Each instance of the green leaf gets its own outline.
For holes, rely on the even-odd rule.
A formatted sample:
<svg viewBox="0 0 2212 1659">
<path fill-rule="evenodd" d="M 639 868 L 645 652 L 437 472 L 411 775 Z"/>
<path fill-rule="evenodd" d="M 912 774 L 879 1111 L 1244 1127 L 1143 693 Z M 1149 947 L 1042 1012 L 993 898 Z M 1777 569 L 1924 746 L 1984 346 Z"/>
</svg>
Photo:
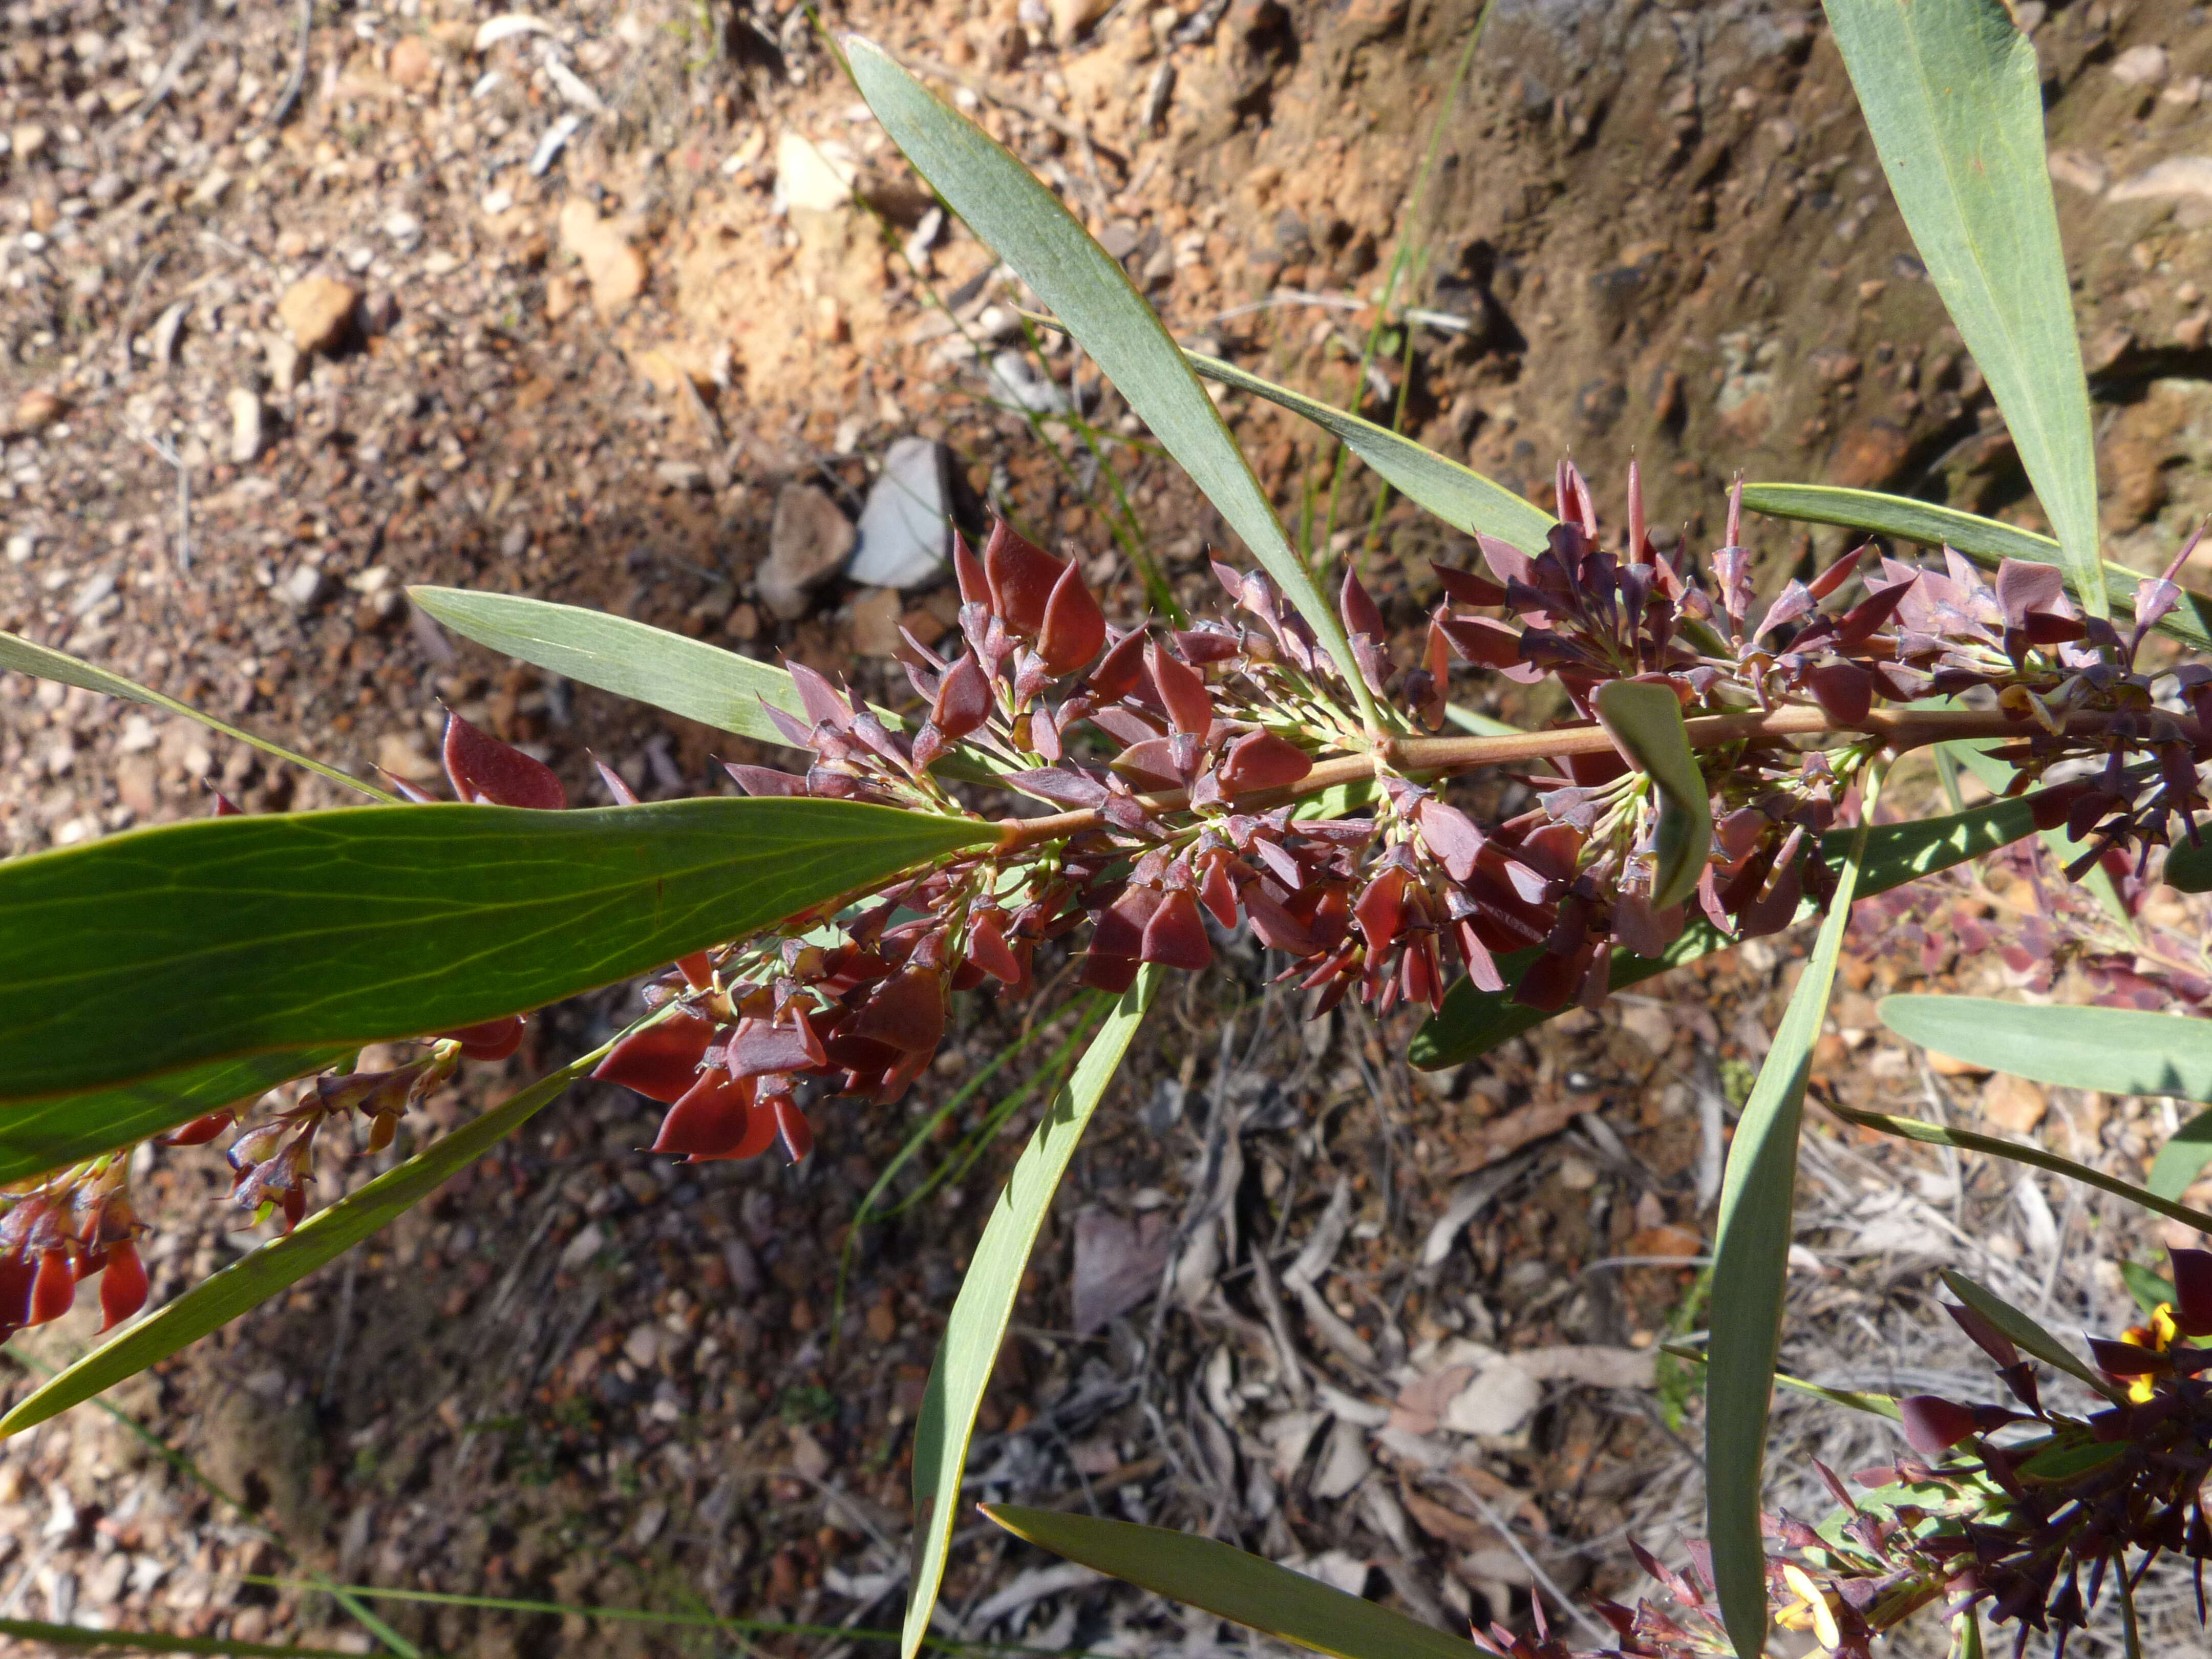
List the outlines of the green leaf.
<svg viewBox="0 0 2212 1659">
<path fill-rule="evenodd" d="M 2097 1469 L 2127 1454 L 2130 1448 L 2124 1443 L 2088 1441 L 2069 1444 L 2054 1445 L 2032 1457 L 2020 1468 L 2019 1474 L 2032 1482 L 2045 1484 L 2063 1484 Z"/>
<path fill-rule="evenodd" d="M 161 709 L 182 717 L 383 803 L 396 803 L 399 797 L 276 743 L 220 720 L 176 699 L 56 649 L 39 645 L 14 634 L 0 629 L 0 671 L 11 670 Z"/>
<path fill-rule="evenodd" d="M 1823 1103 L 1832 1114 L 1855 1125 L 1905 1139 L 1984 1153 L 2056 1173 L 2211 1234 L 2212 1214 L 2193 1209 L 2157 1192 L 2136 1186 L 2035 1146 L 1925 1123 L 1922 1121 L 1857 1110 L 1832 1100 Z"/>
<path fill-rule="evenodd" d="M 204 1114 L 234 1103 L 251 1102 L 284 1082 L 323 1070 L 356 1052 L 349 1047 L 330 1047 L 232 1058 L 94 1092 L 49 1097 L 0 1110 L 0 1188 L 35 1176 L 181 1126 Z"/>
<path fill-rule="evenodd" d="M 1901 1420 L 1901 1412 L 1893 1395 L 1834 1389 L 1777 1370 L 1772 1376 L 1775 1384 L 1786 1389 L 1894 1422 Z M 1707 1356 L 1696 1349 L 1662 1344 L 1661 1352 L 1703 1369 L 1708 1363 Z"/>
<path fill-rule="evenodd" d="M 2104 1007 L 2034 1006 L 1978 998 L 1902 994 L 1881 999 L 1876 1011 L 1885 1024 L 1911 1042 L 1966 1061 L 2048 1084 L 2123 1095 L 2162 1095 L 2212 1103 L 2212 1023 L 2189 1017 Z"/>
<path fill-rule="evenodd" d="M 1163 970 L 1149 964 L 1118 1000 L 1065 1085 L 1057 1091 L 1018 1161 L 970 1260 L 929 1376 L 915 1431 L 913 1468 L 915 1499 L 912 1574 L 901 1640 L 904 1659 L 912 1659 L 928 1632 L 960 1510 L 960 1492 L 977 1413 L 1006 1332 L 1028 1261 L 1057 1188 L 1082 1137 L 1158 989 Z"/>
<path fill-rule="evenodd" d="M 2026 798 L 1986 804 L 1958 814 L 1877 827 L 1870 833 L 1861 881 L 1863 894 L 1879 893 L 1992 851 L 2033 832 L 2032 809 Z M 1555 1016 L 1511 1002 L 1511 990 L 1485 994 L 1462 975 L 1449 988 L 1443 1006 L 1417 1031 L 1408 1049 L 1409 1063 L 1423 1069 L 1439 1069 L 1464 1063 Z M 1620 991 L 1735 942 L 1698 915 L 1658 958 L 1643 958 L 1621 951 L 1613 954 L 1610 988 Z M 1500 973 L 1513 985 L 1536 957 L 1533 949 L 1499 958 Z M 1838 831 L 1823 839 L 1823 856 L 1840 860 L 1849 847 L 1851 831 Z M 1818 912 L 1809 898 L 1798 912 L 1800 921 Z"/>
<path fill-rule="evenodd" d="M 2077 599 L 2095 616 L 2107 614 L 2107 595 L 2100 574 L 2095 465 L 2087 389 L 2048 169 L 2037 50 L 1996 0 L 1826 0 L 1827 15 L 1889 183 L 1923 264 L 2002 412 L 2028 476 L 2055 529 Z"/>
<path fill-rule="evenodd" d="M 258 1248 L 118 1333 L 49 1380 L 0 1419 L 0 1440 L 35 1425 L 94 1396 L 183 1349 L 277 1294 L 389 1223 L 550 1104 L 611 1048 L 611 1042 L 547 1077 L 300 1224 L 291 1233 Z"/>
<path fill-rule="evenodd" d="M 1329 431 L 1395 489 L 1444 522 L 1465 532 L 1490 534 L 1533 555 L 1543 552 L 1556 520 L 1533 504 L 1484 476 L 1421 446 L 1397 432 L 1259 377 L 1231 363 L 1186 349 L 1185 357 L 1200 375 L 1277 404 Z"/>
<path fill-rule="evenodd" d="M 408 595 L 427 615 L 471 641 L 570 679 L 647 703 L 711 726 L 770 744 L 787 744 L 762 708 L 763 699 L 805 721 L 806 718 L 790 676 L 780 667 L 623 617 L 518 596 L 434 586 L 414 586 Z"/>
<path fill-rule="evenodd" d="M 1781 483 L 1746 484 L 1743 504 L 1753 511 L 1792 520 L 1832 524 L 1936 547 L 1948 545 L 1978 565 L 1993 569 L 2006 557 L 2064 568 L 2064 558 L 2058 543 L 2049 537 L 1957 509 L 1897 495 L 1838 487 Z M 2155 625 L 2157 629 L 2201 650 L 2212 647 L 2212 598 L 2188 592 L 2179 608 Z M 2136 594 L 2143 577 L 2124 566 L 2106 560 L 2103 576 L 2112 616 L 2124 623 L 2133 617 Z"/>
<path fill-rule="evenodd" d="M 926 89 L 877 45 L 857 34 L 842 37 L 849 72 L 886 132 L 953 211 L 1041 297 L 1246 544 L 1310 625 L 1348 683 L 1364 716 L 1376 718 L 1371 696 L 1352 662 L 1337 615 L 1292 549 L 1267 496 L 1215 407 L 1161 322 L 1122 270 L 1024 166 L 972 122 Z"/>
<path fill-rule="evenodd" d="M 2159 1196 L 2176 1200 L 2198 1179 L 2208 1164 L 2212 1163 L 2212 1109 L 2195 1115 L 2163 1146 L 2154 1162 L 2146 1183 L 2149 1190 Z"/>
<path fill-rule="evenodd" d="M 2173 1303 L 2177 1293 L 2172 1282 L 2148 1267 L 2132 1261 L 2123 1261 L 2118 1264 L 2120 1273 L 2129 1291 L 2146 1316 L 2154 1314 L 2159 1306 Z"/>
<path fill-rule="evenodd" d="M 2075 1355 L 2032 1317 L 1961 1273 L 1946 1268 L 1940 1273 L 1944 1283 L 1961 1301 L 1984 1316 L 2022 1350 L 2055 1369 L 2065 1372 L 2098 1393 L 2117 1402 L 2125 1397 L 2122 1390 Z"/>
<path fill-rule="evenodd" d="M 152 829 L 0 864 L 0 1102 L 100 1090 L 228 1057 L 422 1035 L 532 1009 L 756 930 L 998 834 L 985 823 L 829 800 L 707 799 L 557 812 L 442 805 L 210 819 Z"/>
<path fill-rule="evenodd" d="M 1466 1641 L 1224 1543 L 1166 1528 L 1010 1504 L 987 1504 L 983 1514 L 1015 1535 L 1071 1560 L 1249 1628 L 1339 1659 L 1476 1659 L 1481 1651 Z"/>
<path fill-rule="evenodd" d="M 233 1656 L 236 1659 L 360 1659 L 360 1656 L 340 1650 L 248 1643 L 212 1637 L 185 1637 L 155 1632 L 100 1630 L 15 1619 L 0 1619 L 0 1635 L 46 1647 L 86 1651 L 142 1652 L 204 1656 Z"/>
<path fill-rule="evenodd" d="M 1729 1635 L 1740 1654 L 1764 1652 L 1767 1613 L 1760 1496 L 1765 1443 L 1778 1348 L 1792 1225 L 1799 1133 L 1813 1050 L 1826 1016 L 1844 935 L 1866 859 L 1878 780 L 1869 775 L 1864 812 L 1838 873 L 1834 899 L 1778 1026 L 1731 1142 L 1718 1208 L 1712 1280 L 1707 1397 L 1706 1464 L 1709 1532 L 1715 1583 Z"/>
<path fill-rule="evenodd" d="M 1679 700 L 1668 685 L 1617 679 L 1601 686 L 1595 697 L 1597 717 L 1613 739 L 1657 787 L 1661 799 L 1656 843 L 1651 905 L 1660 910 L 1683 902 L 1695 892 L 1712 842 L 1712 824 L 1707 785 L 1688 740 Z"/>
</svg>

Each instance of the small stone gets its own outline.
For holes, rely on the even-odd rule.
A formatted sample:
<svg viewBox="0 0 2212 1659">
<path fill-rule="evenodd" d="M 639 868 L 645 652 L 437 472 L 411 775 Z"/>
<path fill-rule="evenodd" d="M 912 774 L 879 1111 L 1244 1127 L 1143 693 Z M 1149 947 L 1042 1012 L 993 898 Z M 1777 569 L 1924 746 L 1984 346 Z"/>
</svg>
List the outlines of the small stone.
<svg viewBox="0 0 2212 1659">
<path fill-rule="evenodd" d="M 2155 45 L 2145 45 L 2130 48 L 2117 56 L 2109 65 L 2110 74 L 2124 86 L 2154 88 L 2165 82 L 2169 71 L 2168 54 L 2164 47 Z"/>
<path fill-rule="evenodd" d="M 295 611 L 304 612 L 313 608 L 323 596 L 328 585 L 325 572 L 313 566 L 304 563 L 295 567 L 277 585 L 278 596 Z"/>
<path fill-rule="evenodd" d="M 228 396 L 232 421 L 230 460 L 240 465 L 251 464 L 261 454 L 264 441 L 264 410 L 260 397 L 247 388 L 232 388 Z"/>
<path fill-rule="evenodd" d="M 29 224 L 33 232 L 41 234 L 52 231 L 59 218 L 58 209 L 51 195 L 41 194 L 33 198 L 30 204 Z"/>
<path fill-rule="evenodd" d="M 495 216 L 507 212 L 514 206 L 514 198 L 511 192 L 504 189 L 495 189 L 486 192 L 480 201 L 480 208 L 488 216 Z"/>
<path fill-rule="evenodd" d="M 853 650 L 863 656 L 883 658 L 895 657 L 902 643 L 899 629 L 903 609 L 896 589 L 880 587 L 866 589 L 853 600 L 851 640 Z"/>
<path fill-rule="evenodd" d="M 175 364 L 183 325 L 190 311 L 190 301 L 179 301 L 165 309 L 157 319 L 149 337 L 149 354 L 155 367 L 166 368 Z"/>
<path fill-rule="evenodd" d="M 419 237 L 423 228 L 422 220 L 415 214 L 403 210 L 392 214 L 385 221 L 383 228 L 386 234 L 396 242 L 410 243 Z"/>
<path fill-rule="evenodd" d="M 300 352 L 331 351 L 349 333 L 360 293 L 352 284 L 319 274 L 294 283 L 279 301 L 278 315 L 290 331 Z"/>
<path fill-rule="evenodd" d="M 859 523 L 858 548 L 848 573 L 855 581 L 872 586 L 905 589 L 933 580 L 941 574 L 950 554 L 949 502 L 951 457 L 943 444 L 911 435 L 894 441 L 885 453 L 883 471 L 872 488 Z"/>
<path fill-rule="evenodd" d="M 5 548 L 7 560 L 11 564 L 19 566 L 30 561 L 35 552 L 35 540 L 30 533 L 19 532 L 9 537 Z"/>
<path fill-rule="evenodd" d="M 299 383 L 302 360 L 301 350 L 291 337 L 272 333 L 266 340 L 264 352 L 265 365 L 272 389 L 281 395 L 290 393 Z"/>
<path fill-rule="evenodd" d="M 189 205 L 200 209 L 211 209 L 218 205 L 234 180 L 234 174 L 220 167 L 211 168 L 202 177 L 187 198 Z"/>
<path fill-rule="evenodd" d="M 2087 151 L 2077 149 L 2058 149 L 2049 152 L 2048 170 L 2051 179 L 2093 196 L 2101 195 L 2110 181 L 2109 169 L 2103 161 Z"/>
<path fill-rule="evenodd" d="M 43 388 L 34 388 L 23 393 L 15 408 L 14 430 L 22 434 L 40 432 L 59 421 L 66 412 L 67 405 L 56 393 Z"/>
<path fill-rule="evenodd" d="M 1949 1077 L 1988 1075 L 1991 1069 L 1988 1066 L 1956 1058 L 1930 1048 L 1925 1051 L 1927 1060 L 1931 1070 L 1939 1075 Z"/>
<path fill-rule="evenodd" d="M 1049 10 L 1055 38 L 1062 46 L 1074 40 L 1080 33 L 1104 15 L 1110 8 L 1113 0 L 1049 0 Z"/>
<path fill-rule="evenodd" d="M 750 641 L 757 636 L 761 626 L 758 611 L 750 603 L 739 603 L 732 608 L 724 623 L 725 632 L 738 641 Z"/>
<path fill-rule="evenodd" d="M 655 475 L 665 486 L 680 491 L 689 491 L 706 489 L 708 481 L 705 468 L 696 463 L 681 460 L 665 460 L 656 465 Z"/>
<path fill-rule="evenodd" d="M 592 288 L 594 301 L 603 316 L 611 316 L 638 298 L 645 284 L 648 270 L 643 256 L 587 201 L 574 198 L 562 207 L 558 222 L 562 245 L 576 256 Z"/>
<path fill-rule="evenodd" d="M 779 140 L 777 153 L 777 185 L 786 207 L 817 212 L 832 212 L 851 199 L 858 164 L 842 144 L 820 144 L 787 130 Z"/>
<path fill-rule="evenodd" d="M 770 555 L 755 574 L 760 599 L 773 616 L 793 621 L 807 613 L 809 590 L 834 576 L 853 549 L 857 536 L 853 525 L 824 491 L 811 484 L 791 483 L 779 492 L 770 535 Z"/>
<path fill-rule="evenodd" d="M 1989 1079 L 1982 1091 L 1981 1106 L 1984 1116 L 2001 1127 L 2016 1133 L 2027 1133 L 2033 1130 L 2045 1117 L 2049 1106 L 2044 1091 L 2031 1080 L 1999 1073 Z"/>
<path fill-rule="evenodd" d="M 101 173 L 94 179 L 87 188 L 87 196 L 94 205 L 104 208 L 112 205 L 121 198 L 127 185 L 120 173 L 111 171 Z"/>
<path fill-rule="evenodd" d="M 45 127 L 35 123 L 24 123 L 14 126 L 10 132 L 11 151 L 17 163 L 28 163 L 44 152 L 49 141 L 49 134 Z"/>
<path fill-rule="evenodd" d="M 441 68 L 438 56 L 421 37 L 411 35 L 402 38 L 392 49 L 387 70 L 391 80 L 412 91 L 422 91 L 434 85 Z"/>
</svg>

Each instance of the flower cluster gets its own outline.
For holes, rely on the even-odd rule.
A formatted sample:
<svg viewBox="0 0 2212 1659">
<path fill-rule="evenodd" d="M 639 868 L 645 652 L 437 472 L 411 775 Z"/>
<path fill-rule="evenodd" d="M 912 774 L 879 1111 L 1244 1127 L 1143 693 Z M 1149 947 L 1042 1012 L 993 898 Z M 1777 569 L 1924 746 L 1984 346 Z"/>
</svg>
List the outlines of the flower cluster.
<svg viewBox="0 0 2212 1659">
<path fill-rule="evenodd" d="M 2033 1632 L 2056 1632 L 2058 1654 L 2111 1587 L 2128 1594 L 2161 1553 L 2192 1563 L 2203 1618 L 2203 1575 L 2212 1546 L 2203 1486 L 2212 1463 L 2212 1353 L 2190 1340 L 2212 1335 L 2212 1251 L 2185 1249 L 2172 1252 L 2174 1296 L 2117 1340 L 2090 1340 L 2091 1353 L 2108 1389 L 2109 1405 L 2084 1417 L 2057 1411 L 2043 1400 L 2033 1364 L 1985 1316 L 1965 1305 L 1946 1310 L 1996 1365 L 2014 1406 L 1972 1405 L 1926 1395 L 1896 1401 L 1911 1455 L 1854 1475 L 1861 1497 L 1817 1461 L 1814 1466 L 1838 1507 L 1815 1528 L 1785 1514 L 1770 1518 L 1769 1533 L 1782 1547 L 1767 1559 L 1770 1607 L 1777 1624 L 1814 1635 L 1817 1659 L 1872 1659 L 1875 1643 L 1912 1615 L 1939 1603 L 1954 1620 L 1970 1615 L 2016 1629 L 2016 1652 Z M 1478 1642 L 1506 1659 L 1709 1659 L 1734 1652 L 1720 1622 L 1708 1552 L 1695 1544 L 1687 1572 L 1674 1572 L 1637 1547 L 1637 1560 L 1667 1593 L 1630 1610 L 1606 1601 L 1595 1606 L 1620 1637 L 1618 1648 L 1578 1656 L 1540 1626 L 1534 1642 L 1498 1626 Z"/>
</svg>

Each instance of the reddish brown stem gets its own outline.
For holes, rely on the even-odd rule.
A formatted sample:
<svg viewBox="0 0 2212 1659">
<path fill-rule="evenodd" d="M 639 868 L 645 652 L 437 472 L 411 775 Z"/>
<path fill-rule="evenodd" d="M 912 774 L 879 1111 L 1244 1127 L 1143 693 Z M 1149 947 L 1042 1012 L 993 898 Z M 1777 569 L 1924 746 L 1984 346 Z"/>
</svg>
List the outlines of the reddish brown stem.
<svg viewBox="0 0 2212 1659">
<path fill-rule="evenodd" d="M 1346 755 L 1321 761 L 1297 784 L 1249 792 L 1234 798 L 1243 811 L 1261 811 L 1370 776 L 1382 765 L 1408 774 L 1454 774 L 1485 767 L 1613 751 L 1613 740 L 1601 726 L 1587 726 L 1501 736 L 1413 737 L 1387 740 L 1373 755 Z M 1881 737 L 1893 754 L 1946 739 L 2029 737 L 2040 729 L 2031 720 L 1994 711 L 1874 709 L 1856 725 L 1842 726 L 1818 706 L 1789 706 L 1772 710 L 1693 717 L 1684 723 L 1692 747 L 1713 747 L 1736 741 L 1847 732 Z M 1012 853 L 1095 828 L 1104 821 L 1099 810 L 1081 809 L 1032 818 L 1002 820 L 999 854 Z M 2121 719 L 2139 724 L 2142 717 L 2079 713 L 2068 722 L 2069 735 L 2094 736 Z M 1149 811 L 1171 811 L 1188 806 L 1187 791 L 1170 791 L 1138 797 Z"/>
</svg>

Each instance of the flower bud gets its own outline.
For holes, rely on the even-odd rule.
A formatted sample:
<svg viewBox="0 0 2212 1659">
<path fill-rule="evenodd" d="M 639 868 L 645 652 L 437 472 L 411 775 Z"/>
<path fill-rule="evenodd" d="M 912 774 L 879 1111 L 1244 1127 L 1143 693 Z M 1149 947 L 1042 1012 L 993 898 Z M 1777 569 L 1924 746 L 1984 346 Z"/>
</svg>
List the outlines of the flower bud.
<svg viewBox="0 0 2212 1659">
<path fill-rule="evenodd" d="M 148 1275 L 133 1243 L 126 1238 L 109 1246 L 106 1266 L 101 1276 L 100 1303 L 103 1316 L 102 1333 L 135 1315 L 144 1304 L 149 1287 Z"/>
<path fill-rule="evenodd" d="M 39 1257 L 36 1276 L 30 1294 L 27 1325 L 36 1326 L 49 1322 L 68 1312 L 73 1304 L 76 1279 L 65 1250 L 58 1247 L 45 1249 Z"/>
<path fill-rule="evenodd" d="M 1032 638 L 1041 631 L 1051 599 L 1065 568 L 1060 562 L 1018 534 L 1002 520 L 994 524 L 982 557 L 994 612 L 1016 634 Z"/>
<path fill-rule="evenodd" d="M 1105 642 L 1105 618 L 1097 601 L 1084 582 L 1078 567 L 1072 561 L 1054 586 L 1045 611 L 1038 640 L 1038 650 L 1049 671 L 1055 676 L 1073 672 L 1096 657 Z"/>
<path fill-rule="evenodd" d="M 442 747 L 442 760 L 457 797 L 463 802 L 544 810 L 560 810 L 567 805 L 565 792 L 556 775 L 543 763 L 483 732 L 457 714 L 449 714 Z"/>
<path fill-rule="evenodd" d="M 204 1145 L 217 1137 L 236 1120 L 235 1109 L 227 1107 L 202 1115 L 179 1127 L 157 1138 L 157 1144 L 173 1146 L 195 1146 Z"/>
<path fill-rule="evenodd" d="M 1933 1457 L 1971 1435 L 1976 1428 L 1973 1409 L 1937 1396 L 1923 1395 L 1900 1397 L 1897 1401 L 1904 1430 L 1910 1443 L 1924 1456 Z"/>
</svg>

